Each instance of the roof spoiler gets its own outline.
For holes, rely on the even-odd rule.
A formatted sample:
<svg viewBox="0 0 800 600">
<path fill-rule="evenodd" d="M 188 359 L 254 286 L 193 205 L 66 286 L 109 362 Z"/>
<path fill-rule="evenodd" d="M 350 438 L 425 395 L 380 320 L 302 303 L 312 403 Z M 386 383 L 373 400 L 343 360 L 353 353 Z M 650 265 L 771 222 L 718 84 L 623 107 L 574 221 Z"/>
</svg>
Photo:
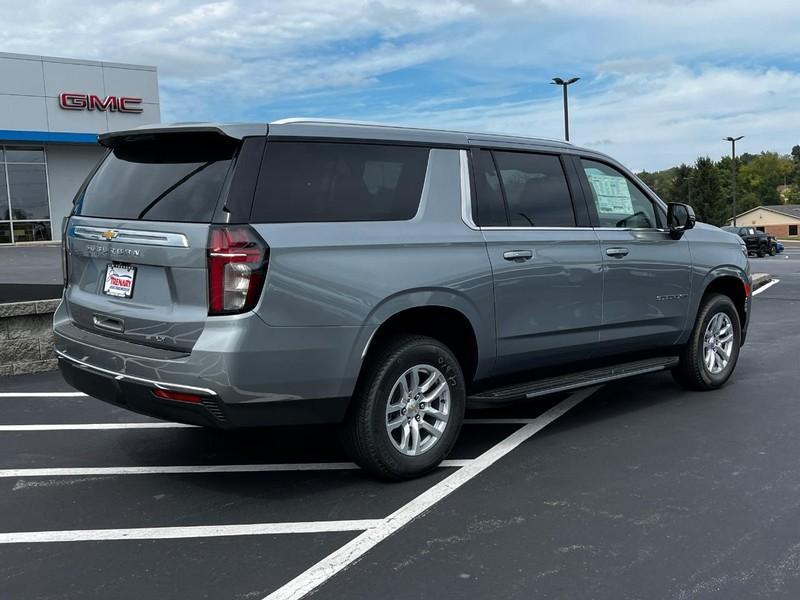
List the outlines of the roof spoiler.
<svg viewBox="0 0 800 600">
<path fill-rule="evenodd" d="M 199 123 L 178 123 L 159 126 L 146 126 L 133 129 L 104 133 L 97 136 L 98 143 L 109 148 L 113 148 L 123 143 L 145 137 L 169 134 L 205 134 L 218 135 L 236 140 L 240 140 L 246 137 L 259 136 L 266 136 L 268 129 L 267 124 L 221 124 Z"/>
</svg>

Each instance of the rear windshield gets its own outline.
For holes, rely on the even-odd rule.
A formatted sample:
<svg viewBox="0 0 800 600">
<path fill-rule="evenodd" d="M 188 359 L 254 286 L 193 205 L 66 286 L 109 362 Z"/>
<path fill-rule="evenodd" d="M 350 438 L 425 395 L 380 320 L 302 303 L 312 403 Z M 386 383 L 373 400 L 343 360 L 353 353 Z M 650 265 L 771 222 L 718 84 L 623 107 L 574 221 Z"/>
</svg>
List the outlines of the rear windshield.
<svg viewBox="0 0 800 600">
<path fill-rule="evenodd" d="M 251 219 L 255 223 L 373 221 L 409 220 L 414 217 L 419 207 L 427 166 L 429 149 L 422 147 L 346 143 L 269 141 L 267 145 Z"/>
<path fill-rule="evenodd" d="M 135 220 L 202 222 L 211 222 L 233 156 L 238 145 L 234 140 L 215 135 L 197 134 L 154 136 L 144 139 L 124 143 L 110 151 L 76 201 L 74 215 Z"/>
</svg>

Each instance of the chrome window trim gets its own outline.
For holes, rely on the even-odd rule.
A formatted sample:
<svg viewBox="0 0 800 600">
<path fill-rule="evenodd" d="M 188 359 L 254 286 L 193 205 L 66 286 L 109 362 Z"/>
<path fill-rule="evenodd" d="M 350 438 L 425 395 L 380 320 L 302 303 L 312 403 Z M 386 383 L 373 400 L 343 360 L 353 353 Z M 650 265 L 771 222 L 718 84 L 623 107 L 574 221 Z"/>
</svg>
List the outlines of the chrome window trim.
<svg viewBox="0 0 800 600">
<path fill-rule="evenodd" d="M 174 233 L 109 228 L 76 225 L 70 227 L 69 236 L 82 239 L 105 242 L 126 243 L 144 245 L 189 248 L 188 238 L 184 234 Z M 109 231 L 113 231 L 116 235 L 110 239 L 102 235 Z"/>
<path fill-rule="evenodd" d="M 163 382 L 116 372 L 96 366 L 70 356 L 62 351 L 55 349 L 56 355 L 76 365 L 85 369 L 95 371 L 112 377 L 118 381 L 132 381 L 149 385 L 160 389 L 178 391 L 188 391 L 205 394 L 211 396 L 217 396 L 216 392 L 211 389 L 167 382 Z"/>
<path fill-rule="evenodd" d="M 460 187 L 461 197 L 461 213 L 462 221 L 471 229 L 478 231 L 596 231 L 634 231 L 669 233 L 669 229 L 659 228 L 629 228 L 580 226 L 562 227 L 538 227 L 522 226 L 518 227 L 506 226 L 479 226 L 473 221 L 472 212 L 471 182 L 469 168 L 469 158 L 466 150 L 462 149 L 459 153 Z"/>
<path fill-rule="evenodd" d="M 571 227 L 554 227 L 556 226 L 549 227 L 545 226 L 539 227 L 524 226 L 516 227 L 489 226 L 480 228 L 483 231 L 577 231 L 589 231 L 593 229 L 592 227 L 581 227 L 577 226 Z"/>
<path fill-rule="evenodd" d="M 469 169 L 469 158 L 466 150 L 462 149 L 459 152 L 460 189 L 461 193 L 461 214 L 463 222 L 471 229 L 479 231 L 482 229 L 473 221 L 472 210 L 471 185 Z"/>
</svg>

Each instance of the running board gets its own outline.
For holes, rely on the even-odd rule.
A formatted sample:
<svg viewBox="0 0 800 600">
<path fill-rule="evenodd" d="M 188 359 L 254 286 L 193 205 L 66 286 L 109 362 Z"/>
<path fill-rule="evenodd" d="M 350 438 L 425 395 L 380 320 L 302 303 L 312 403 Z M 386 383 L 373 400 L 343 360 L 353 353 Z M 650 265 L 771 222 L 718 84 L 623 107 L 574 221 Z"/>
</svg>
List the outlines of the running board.
<svg viewBox="0 0 800 600">
<path fill-rule="evenodd" d="M 501 402 L 526 399 L 592 386 L 632 376 L 655 372 L 674 367 L 679 363 L 679 357 L 661 357 L 625 363 L 586 371 L 488 390 L 469 396 L 469 401 L 490 402 Z"/>
</svg>

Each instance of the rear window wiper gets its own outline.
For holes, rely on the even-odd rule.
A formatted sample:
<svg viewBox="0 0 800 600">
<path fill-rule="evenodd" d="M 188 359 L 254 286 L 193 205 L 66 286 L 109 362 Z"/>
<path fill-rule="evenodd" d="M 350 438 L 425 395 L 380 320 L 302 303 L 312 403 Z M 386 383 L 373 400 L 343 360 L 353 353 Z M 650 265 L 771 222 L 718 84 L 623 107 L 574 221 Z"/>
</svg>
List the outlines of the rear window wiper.
<svg viewBox="0 0 800 600">
<path fill-rule="evenodd" d="M 209 161 L 192 170 L 186 175 L 170 186 L 144 207 L 137 217 L 138 220 L 143 219 L 146 214 L 159 202 L 167 196 L 173 191 L 185 183 L 190 179 L 204 170 L 213 164 L 218 161 Z"/>
</svg>

